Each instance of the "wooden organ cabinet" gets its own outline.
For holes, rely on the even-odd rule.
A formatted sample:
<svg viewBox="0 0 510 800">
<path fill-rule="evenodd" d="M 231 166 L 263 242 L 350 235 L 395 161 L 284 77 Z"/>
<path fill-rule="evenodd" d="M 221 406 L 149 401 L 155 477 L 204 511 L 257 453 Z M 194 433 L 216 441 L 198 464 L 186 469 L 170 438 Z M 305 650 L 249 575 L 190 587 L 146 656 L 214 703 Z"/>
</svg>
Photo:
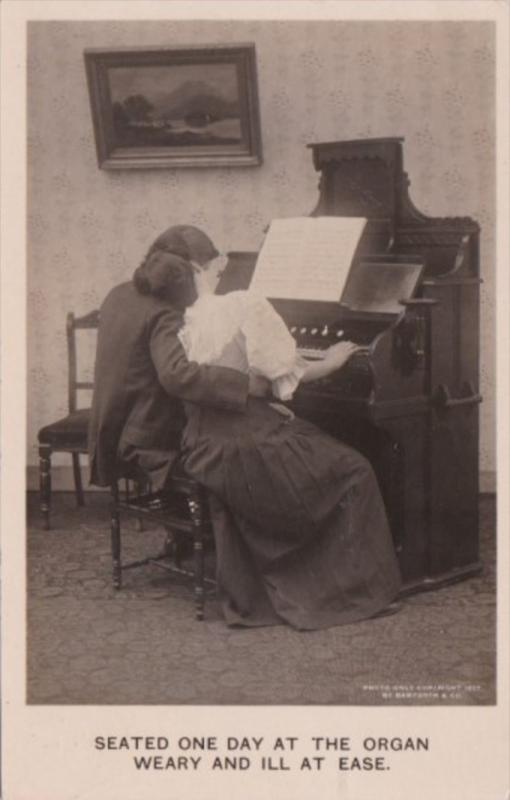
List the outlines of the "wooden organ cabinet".
<svg viewBox="0 0 510 800">
<path fill-rule="evenodd" d="M 421 266 L 418 288 L 411 299 L 396 304 L 394 311 L 379 313 L 346 304 L 273 300 L 301 348 L 326 347 L 338 339 L 337 332 L 343 331 L 343 338 L 363 344 L 363 351 L 355 355 L 342 370 L 321 382 L 300 386 L 292 402 L 293 410 L 364 453 L 373 465 L 381 487 L 407 591 L 432 588 L 479 572 L 478 536 L 479 322 L 479 225 L 469 218 L 432 218 L 416 210 L 408 195 L 408 178 L 403 169 L 403 138 L 389 138 L 310 144 L 315 167 L 320 173 L 320 196 L 313 215 L 366 217 L 368 221 L 351 268 L 351 276 L 369 295 L 372 272 L 405 263 Z M 257 253 L 231 253 L 220 291 L 248 288 Z"/>
</svg>

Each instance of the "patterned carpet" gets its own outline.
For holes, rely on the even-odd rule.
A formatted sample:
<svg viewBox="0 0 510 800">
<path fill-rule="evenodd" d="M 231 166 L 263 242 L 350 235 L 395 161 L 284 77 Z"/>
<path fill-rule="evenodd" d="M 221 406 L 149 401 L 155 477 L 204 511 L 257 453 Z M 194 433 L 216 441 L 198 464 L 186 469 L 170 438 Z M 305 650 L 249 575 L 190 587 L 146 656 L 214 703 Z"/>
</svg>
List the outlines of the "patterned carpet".
<svg viewBox="0 0 510 800">
<path fill-rule="evenodd" d="M 110 558 L 107 496 L 99 494 L 87 495 L 87 507 L 76 510 L 73 495 L 55 494 L 52 531 L 41 530 L 35 493 L 28 496 L 28 704 L 199 704 L 472 705 L 495 703 L 495 498 L 481 498 L 481 553 L 485 568 L 481 576 L 447 588 L 409 597 L 398 615 L 322 631 L 299 633 L 284 626 L 252 630 L 228 629 L 222 621 L 214 596 L 207 600 L 205 622 L 195 622 L 190 587 L 154 567 L 144 567 L 125 574 L 125 589 L 115 593 L 110 584 Z M 126 524 L 123 540 L 126 559 L 157 551 L 164 538 L 161 529 L 139 533 Z"/>
</svg>

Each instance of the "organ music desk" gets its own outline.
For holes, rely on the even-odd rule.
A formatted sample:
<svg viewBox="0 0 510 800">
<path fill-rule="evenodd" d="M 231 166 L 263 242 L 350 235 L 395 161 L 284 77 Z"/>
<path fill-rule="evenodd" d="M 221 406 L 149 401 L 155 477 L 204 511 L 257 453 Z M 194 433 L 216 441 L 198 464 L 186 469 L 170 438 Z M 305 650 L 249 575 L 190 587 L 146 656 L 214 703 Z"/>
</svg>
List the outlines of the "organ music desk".
<svg viewBox="0 0 510 800">
<path fill-rule="evenodd" d="M 310 144 L 316 170 L 320 172 L 319 201 L 312 215 L 359 216 L 368 220 L 351 267 L 353 304 L 272 300 L 302 349 L 320 357 L 320 351 L 342 337 L 364 346 L 343 369 L 323 381 L 299 387 L 291 405 L 296 412 L 364 453 L 373 465 L 381 487 L 407 592 L 432 588 L 475 574 L 480 570 L 478 542 L 479 314 L 479 225 L 469 218 L 431 218 L 418 211 L 409 199 L 407 174 L 403 169 L 403 138 L 389 138 Z M 413 296 L 403 301 L 396 281 L 393 298 L 380 310 L 370 308 L 370 285 L 377 270 L 389 273 L 400 265 L 413 268 L 417 284 Z M 218 291 L 248 288 L 257 253 L 232 252 Z"/>
</svg>

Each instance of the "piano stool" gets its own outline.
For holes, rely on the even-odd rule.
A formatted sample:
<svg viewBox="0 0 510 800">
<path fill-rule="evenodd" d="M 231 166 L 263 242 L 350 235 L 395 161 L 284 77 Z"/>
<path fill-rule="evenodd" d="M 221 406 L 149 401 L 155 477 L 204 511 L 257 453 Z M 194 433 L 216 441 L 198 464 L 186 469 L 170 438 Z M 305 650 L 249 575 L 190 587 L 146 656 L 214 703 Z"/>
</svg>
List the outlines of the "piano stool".
<svg viewBox="0 0 510 800">
<path fill-rule="evenodd" d="M 196 620 L 203 620 L 207 584 L 213 588 L 216 582 L 204 576 L 204 551 L 206 543 L 213 540 L 206 489 L 177 468 L 166 490 L 155 494 L 148 492 L 136 495 L 121 495 L 117 481 L 111 487 L 111 539 L 113 588 L 119 591 L 122 587 L 123 572 L 144 565 L 151 564 L 175 574 L 192 579 Z M 154 522 L 166 529 L 167 535 L 162 551 L 158 554 L 127 563 L 122 563 L 121 530 L 121 519 L 125 516 Z M 182 567 L 182 558 L 187 548 L 193 548 L 193 569 Z"/>
</svg>

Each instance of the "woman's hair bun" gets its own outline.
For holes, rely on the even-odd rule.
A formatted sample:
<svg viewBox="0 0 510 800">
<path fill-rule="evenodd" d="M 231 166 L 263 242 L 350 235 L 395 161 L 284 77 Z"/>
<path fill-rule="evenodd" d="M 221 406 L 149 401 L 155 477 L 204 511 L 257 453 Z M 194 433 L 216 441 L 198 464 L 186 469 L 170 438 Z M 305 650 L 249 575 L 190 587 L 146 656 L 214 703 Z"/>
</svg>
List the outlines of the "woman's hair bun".
<svg viewBox="0 0 510 800">
<path fill-rule="evenodd" d="M 150 294 L 167 300 L 179 307 L 184 307 L 193 302 L 196 297 L 191 264 L 176 254 L 152 248 L 144 261 L 135 271 L 133 278 L 134 285 L 141 294 Z"/>
<path fill-rule="evenodd" d="M 165 298 L 174 305 L 182 308 L 193 303 L 196 298 L 192 262 L 202 265 L 218 256 L 218 251 L 208 236 L 198 228 L 188 225 L 177 225 L 169 228 L 160 235 L 152 244 L 145 259 L 135 272 L 133 277 L 134 285 L 141 294 L 149 294 Z"/>
</svg>

